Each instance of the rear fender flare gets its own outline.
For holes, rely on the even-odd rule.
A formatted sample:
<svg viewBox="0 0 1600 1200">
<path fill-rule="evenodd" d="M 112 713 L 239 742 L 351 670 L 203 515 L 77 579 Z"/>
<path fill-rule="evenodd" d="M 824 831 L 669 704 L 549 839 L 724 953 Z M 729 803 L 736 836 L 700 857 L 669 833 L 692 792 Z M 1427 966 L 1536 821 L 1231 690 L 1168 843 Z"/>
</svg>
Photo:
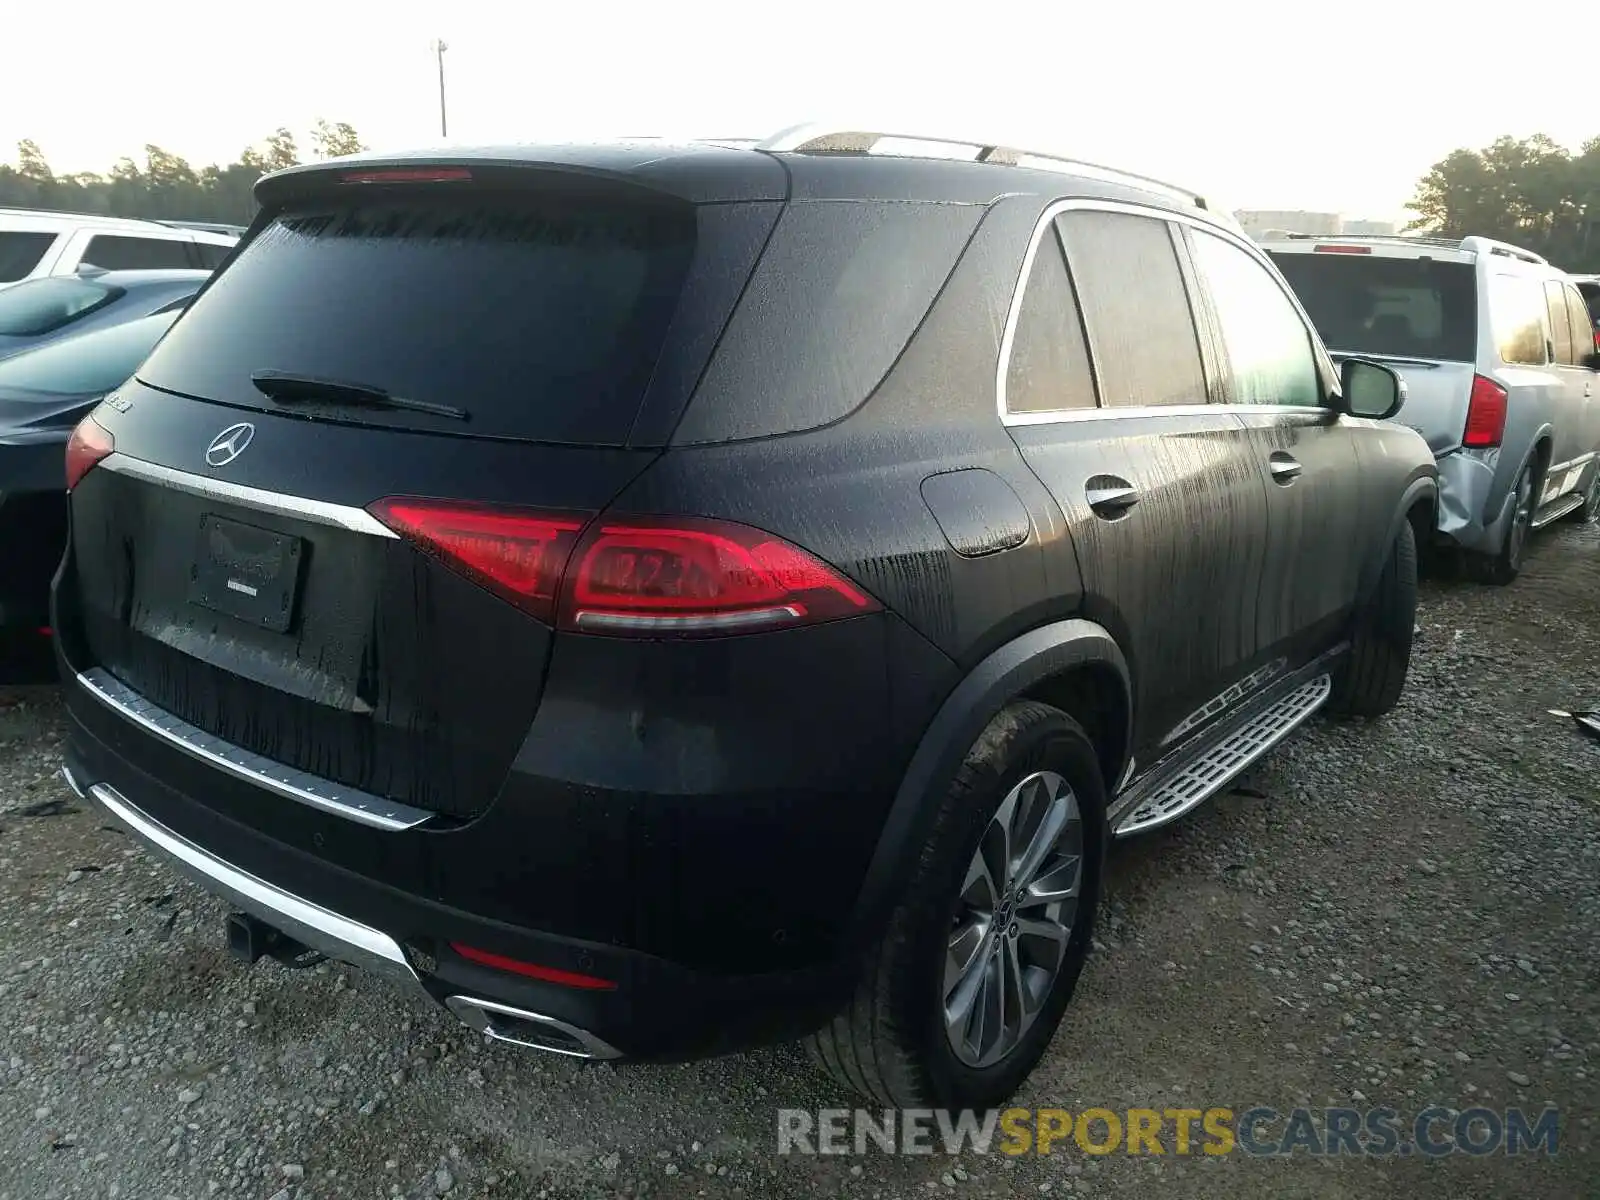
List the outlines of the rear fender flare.
<svg viewBox="0 0 1600 1200">
<path fill-rule="evenodd" d="M 1438 485 L 1435 475 L 1429 474 L 1412 479 L 1405 488 L 1390 518 L 1385 535 L 1363 568 L 1359 593 L 1360 600 L 1368 598 L 1376 587 L 1385 565 L 1389 561 L 1390 551 L 1399 535 L 1403 524 L 1410 519 L 1410 512 L 1419 501 L 1428 500 L 1434 514 L 1434 522 L 1437 523 Z"/>
<path fill-rule="evenodd" d="M 895 794 L 857 900 L 849 938 L 852 950 L 861 950 L 875 942 L 904 886 L 947 788 L 971 748 L 991 720 L 1008 703 L 1050 677 L 1088 664 L 1110 669 L 1121 683 L 1127 711 L 1131 712 L 1131 683 L 1124 655 L 1111 635 L 1103 627 L 1084 619 L 1068 619 L 1041 626 L 1001 646 L 976 665 L 948 696 L 923 734 Z M 1130 730 L 1125 729 L 1114 760 L 1126 767 Z M 1108 793 L 1117 786 L 1117 778 L 1104 780 Z"/>
</svg>

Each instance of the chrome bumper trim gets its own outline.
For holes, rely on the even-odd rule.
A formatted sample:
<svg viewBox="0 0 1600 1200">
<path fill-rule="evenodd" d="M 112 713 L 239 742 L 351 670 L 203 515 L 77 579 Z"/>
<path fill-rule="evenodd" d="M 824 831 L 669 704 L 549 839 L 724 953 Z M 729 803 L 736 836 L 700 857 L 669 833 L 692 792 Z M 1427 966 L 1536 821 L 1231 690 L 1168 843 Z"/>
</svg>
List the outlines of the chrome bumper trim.
<svg viewBox="0 0 1600 1200">
<path fill-rule="evenodd" d="M 446 1007 L 464 1024 L 496 1040 L 536 1050 L 568 1057 L 603 1060 L 621 1058 L 621 1052 L 590 1032 L 559 1019 L 476 997 L 457 994 L 446 998 Z M 556 1039 L 537 1039 L 540 1030 L 551 1032 L 571 1045 L 554 1044 Z M 518 1026 L 530 1026 L 532 1031 L 522 1031 Z"/>
<path fill-rule="evenodd" d="M 120 716 L 202 762 L 283 797 L 370 826 L 393 832 L 411 829 L 431 819 L 435 814 L 341 785 L 253 753 L 199 729 L 155 705 L 98 667 L 77 674 L 77 682 L 87 693 Z"/>
<path fill-rule="evenodd" d="M 87 792 L 102 808 L 197 883 L 292 938 L 324 954 L 394 980 L 421 987 L 421 981 L 398 943 L 387 935 L 295 895 L 230 864 L 169 829 L 131 804 L 120 792 L 105 783 L 92 785 Z"/>
</svg>

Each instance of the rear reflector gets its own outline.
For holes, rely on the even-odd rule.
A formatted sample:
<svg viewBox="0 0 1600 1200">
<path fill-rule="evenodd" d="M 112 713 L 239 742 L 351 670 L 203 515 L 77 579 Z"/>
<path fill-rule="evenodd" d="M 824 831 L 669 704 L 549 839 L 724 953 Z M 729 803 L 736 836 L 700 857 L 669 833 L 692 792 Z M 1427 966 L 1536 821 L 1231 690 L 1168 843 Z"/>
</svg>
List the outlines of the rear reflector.
<svg viewBox="0 0 1600 1200">
<path fill-rule="evenodd" d="M 1371 246 L 1318 244 L 1314 248 L 1314 252 L 1325 253 L 1368 255 L 1372 253 Z"/>
<path fill-rule="evenodd" d="M 587 518 L 582 515 L 533 512 L 445 501 L 386 498 L 368 507 L 376 518 L 423 550 L 546 623 L 553 623 L 555 601 L 564 565 Z"/>
<path fill-rule="evenodd" d="M 92 467 L 114 452 L 115 444 L 112 434 L 90 416 L 85 416 L 73 430 L 67 443 L 65 457 L 66 489 L 70 492 Z"/>
<path fill-rule="evenodd" d="M 386 169 L 346 172 L 341 174 L 340 182 L 346 184 L 427 183 L 432 182 L 469 182 L 472 178 L 471 171 L 465 168 L 451 167 L 447 168 L 424 168 Z"/>
<path fill-rule="evenodd" d="M 373 503 L 368 510 L 380 521 L 428 553 L 546 623 L 580 632 L 655 637 L 706 636 L 807 625 L 879 611 L 881 606 L 841 574 L 807 552 L 761 530 L 730 522 L 697 518 L 628 517 L 595 521 L 587 514 L 521 510 L 393 496 Z"/>
<path fill-rule="evenodd" d="M 1474 376 L 1469 401 L 1469 407 L 1462 439 L 1463 446 L 1470 448 L 1489 448 L 1501 445 L 1507 414 L 1507 391 L 1495 382 L 1480 375 Z"/>
<path fill-rule="evenodd" d="M 525 962 L 457 943 L 450 943 L 452 950 L 469 961 L 498 970 L 564 986 L 588 990 L 616 990 L 617 983 L 589 975 Z"/>
<path fill-rule="evenodd" d="M 585 632 L 684 635 L 727 633 L 810 624 L 876 611 L 879 606 L 840 574 L 805 551 L 760 530 L 728 522 L 679 518 L 631 518 L 601 521 L 587 532 L 574 556 L 559 614 L 560 626 Z"/>
</svg>

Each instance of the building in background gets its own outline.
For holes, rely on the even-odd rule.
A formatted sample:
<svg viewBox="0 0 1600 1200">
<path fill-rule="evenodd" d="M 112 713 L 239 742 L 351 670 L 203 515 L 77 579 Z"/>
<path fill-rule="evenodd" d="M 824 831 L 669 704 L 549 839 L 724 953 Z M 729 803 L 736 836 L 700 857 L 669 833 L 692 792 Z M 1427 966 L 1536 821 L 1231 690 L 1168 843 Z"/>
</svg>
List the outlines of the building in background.
<svg viewBox="0 0 1600 1200">
<path fill-rule="evenodd" d="M 1246 233 L 1253 238 L 1259 239 L 1267 236 L 1291 233 L 1323 236 L 1344 234 L 1357 235 L 1390 235 L 1397 232 L 1397 223 L 1371 220 L 1346 219 L 1342 214 L 1299 210 L 1240 210 L 1234 215 Z"/>
</svg>

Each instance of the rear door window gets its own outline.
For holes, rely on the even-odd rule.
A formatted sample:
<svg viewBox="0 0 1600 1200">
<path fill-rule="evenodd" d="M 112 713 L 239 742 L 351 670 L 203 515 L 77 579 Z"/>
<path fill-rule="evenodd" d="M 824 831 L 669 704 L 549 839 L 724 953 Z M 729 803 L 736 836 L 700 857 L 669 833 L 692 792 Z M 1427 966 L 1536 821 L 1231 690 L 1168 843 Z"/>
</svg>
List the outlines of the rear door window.
<svg viewBox="0 0 1600 1200">
<path fill-rule="evenodd" d="M 275 217 L 214 280 L 140 372 L 143 381 L 175 392 L 246 407 L 276 407 L 252 382 L 253 372 L 274 371 L 365 385 L 399 397 L 467 410 L 467 422 L 396 410 L 342 407 L 331 411 L 339 420 L 476 435 L 581 444 L 624 445 L 665 336 L 695 241 L 694 212 L 688 205 L 528 190 L 419 196 L 399 192 L 310 200 Z"/>
<path fill-rule="evenodd" d="M 37 267 L 46 252 L 58 236 L 54 233 L 43 231 L 0 230 L 0 283 L 9 283 L 24 279 Z"/>
<path fill-rule="evenodd" d="M 1585 355 L 1600 350 L 1600 318 L 1593 318 L 1579 290 L 1569 285 L 1566 290 L 1569 323 L 1577 360 L 1581 361 Z"/>
<path fill-rule="evenodd" d="M 188 257 L 186 241 L 177 239 L 162 239 L 100 234 L 91 238 L 81 258 L 80 263 L 108 270 L 188 268 L 194 266 Z"/>
<path fill-rule="evenodd" d="M 1554 352 L 1553 362 L 1562 365 L 1576 365 L 1575 345 L 1566 308 L 1565 289 L 1561 282 L 1554 280 L 1546 280 L 1544 287 L 1551 342 Z"/>
<path fill-rule="evenodd" d="M 205 242 L 196 242 L 192 248 L 199 267 L 210 270 L 219 267 L 234 247 L 227 245 L 218 245 Z"/>
<path fill-rule="evenodd" d="M 1296 294 L 1328 348 L 1349 353 L 1466 362 L 1476 359 L 1477 304 L 1474 268 L 1470 263 L 1364 254 L 1301 252 L 1274 252 L 1270 255 Z"/>
<path fill-rule="evenodd" d="M 84 318 L 111 303 L 124 294 L 123 290 L 96 282 L 67 276 L 41 278 L 24 282 L 0 292 L 0 336 L 31 337 L 52 333 Z"/>
<path fill-rule="evenodd" d="M 1200 405 L 1208 400 L 1197 330 L 1168 222 L 1132 214 L 1078 209 L 1056 218 L 1082 308 L 1087 334 L 1099 376 L 1101 398 L 1107 406 Z"/>
<path fill-rule="evenodd" d="M 1501 362 L 1513 365 L 1546 365 L 1548 360 L 1545 331 L 1547 316 L 1544 291 L 1537 279 L 1496 273 L 1489 278 L 1491 321 Z"/>
<path fill-rule="evenodd" d="M 1081 319 L 1055 223 L 1046 228 L 1036 250 L 1019 309 L 1006 373 L 1005 410 L 1011 414 L 1036 414 L 1096 407 L 1094 383 Z"/>
</svg>

